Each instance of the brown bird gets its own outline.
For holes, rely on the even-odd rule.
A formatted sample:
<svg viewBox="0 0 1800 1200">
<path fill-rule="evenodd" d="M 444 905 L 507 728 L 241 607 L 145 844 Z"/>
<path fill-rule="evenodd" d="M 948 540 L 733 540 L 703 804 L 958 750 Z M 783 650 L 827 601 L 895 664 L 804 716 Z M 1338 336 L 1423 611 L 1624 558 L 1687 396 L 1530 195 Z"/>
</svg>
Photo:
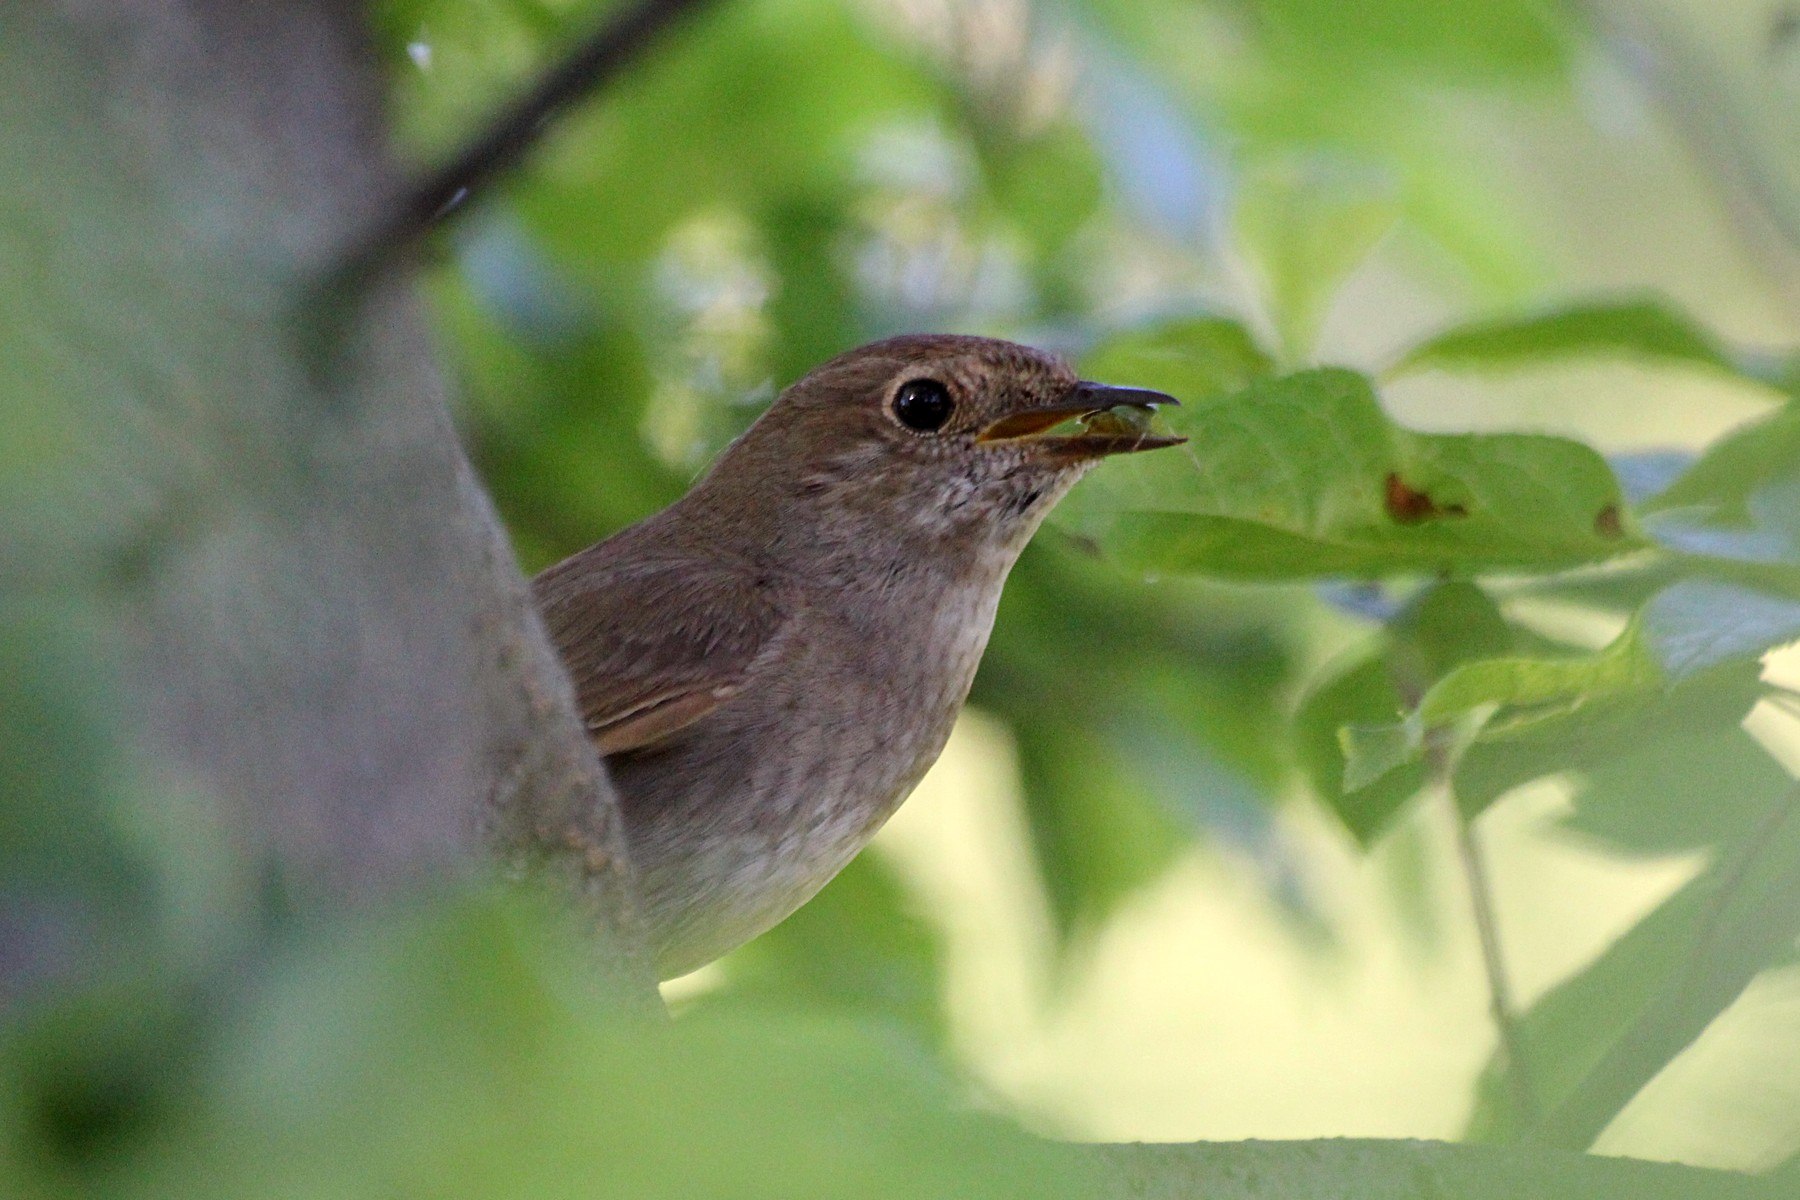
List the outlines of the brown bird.
<svg viewBox="0 0 1800 1200">
<path fill-rule="evenodd" d="M 971 685 L 1008 571 L 1049 509 L 1098 458 L 1181 442 L 1148 431 L 1145 415 L 1173 399 L 1159 393 L 1081 381 L 1059 359 L 1011 342 L 959 336 L 903 336 L 867 345 L 827 362 L 784 391 L 688 494 L 669 508 L 548 569 L 533 582 L 537 599 L 575 684 L 580 709 L 619 795 L 647 924 L 663 979 L 695 969 L 781 921 L 840 871 L 895 810 L 939 755 Z"/>
</svg>

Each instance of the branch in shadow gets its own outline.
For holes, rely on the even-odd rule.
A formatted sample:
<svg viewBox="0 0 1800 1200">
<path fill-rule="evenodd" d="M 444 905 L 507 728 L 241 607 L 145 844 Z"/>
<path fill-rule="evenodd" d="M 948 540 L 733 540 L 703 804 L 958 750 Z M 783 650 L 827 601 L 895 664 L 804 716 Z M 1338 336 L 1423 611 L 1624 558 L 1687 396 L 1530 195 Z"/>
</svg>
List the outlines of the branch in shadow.
<svg viewBox="0 0 1800 1200">
<path fill-rule="evenodd" d="M 340 257 L 329 275 L 336 285 L 355 286 L 386 267 L 451 214 L 462 209 L 497 177 L 517 164 L 539 142 L 549 125 L 562 111 L 603 89 L 677 20 L 706 6 L 711 0 L 639 0 L 616 13 L 577 46 L 562 62 L 545 72 L 527 92 L 507 106 L 445 164 L 408 187 L 388 210 Z"/>
</svg>

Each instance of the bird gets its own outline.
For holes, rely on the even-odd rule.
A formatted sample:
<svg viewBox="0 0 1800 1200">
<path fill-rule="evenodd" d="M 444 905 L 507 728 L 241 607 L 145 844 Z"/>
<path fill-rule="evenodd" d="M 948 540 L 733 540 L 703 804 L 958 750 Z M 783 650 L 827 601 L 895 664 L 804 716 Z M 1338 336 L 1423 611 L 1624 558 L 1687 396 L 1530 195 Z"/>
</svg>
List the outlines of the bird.
<svg viewBox="0 0 1800 1200">
<path fill-rule="evenodd" d="M 1102 457 L 1171 446 L 1185 440 L 1155 430 L 1148 415 L 1176 400 L 1160 392 L 1084 381 L 1059 357 L 1015 342 L 961 335 L 913 334 L 880 340 L 832 358 L 786 388 L 675 504 L 553 565 L 531 581 L 535 601 L 573 683 L 580 716 L 616 792 L 646 931 L 659 978 L 675 978 L 720 957 L 788 916 L 841 870 L 892 815 L 942 751 L 976 674 L 1007 574 L 1051 507 Z"/>
</svg>

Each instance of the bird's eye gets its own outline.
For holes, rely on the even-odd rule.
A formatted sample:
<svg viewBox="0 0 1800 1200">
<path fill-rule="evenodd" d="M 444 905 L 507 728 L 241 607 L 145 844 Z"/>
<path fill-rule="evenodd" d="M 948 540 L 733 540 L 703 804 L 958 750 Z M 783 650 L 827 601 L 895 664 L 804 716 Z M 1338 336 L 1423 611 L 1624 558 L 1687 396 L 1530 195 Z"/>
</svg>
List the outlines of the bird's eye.
<svg viewBox="0 0 1800 1200">
<path fill-rule="evenodd" d="M 901 423 L 912 429 L 924 432 L 933 432 L 942 428 L 950 418 L 954 404 L 945 386 L 937 381 L 928 379 L 915 379 L 902 384 L 896 393 L 892 405 L 893 412 Z"/>
</svg>

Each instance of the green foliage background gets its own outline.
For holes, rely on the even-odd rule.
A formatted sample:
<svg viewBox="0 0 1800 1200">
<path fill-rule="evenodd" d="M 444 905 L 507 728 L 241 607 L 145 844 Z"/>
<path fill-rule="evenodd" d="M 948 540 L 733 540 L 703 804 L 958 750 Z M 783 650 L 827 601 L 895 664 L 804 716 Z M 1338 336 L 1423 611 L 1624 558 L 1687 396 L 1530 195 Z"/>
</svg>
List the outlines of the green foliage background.
<svg viewBox="0 0 1800 1200">
<path fill-rule="evenodd" d="M 1794 358 L 1800 253 L 1800 72 L 1775 5 L 1553 5 L 1529 0 L 1096 0 L 1092 4 L 725 0 L 682 27 L 597 103 L 567 115 L 537 158 L 456 224 L 428 284 L 466 435 L 531 570 L 669 503 L 777 389 L 828 355 L 887 332 L 939 328 L 1012 337 L 1065 351 L 1091 376 L 1174 392 L 1187 449 L 1106 464 L 1065 503 L 1014 573 L 973 699 L 1013 740 L 1034 869 L 1066 964 L 1195 843 L 1268 840 L 1284 806 L 1322 805 L 1359 847 L 1376 847 L 1423 807 L 1451 803 L 1471 848 L 1484 810 L 1546 777 L 1573 782 L 1569 829 L 1616 856 L 1698 852 L 1697 876 L 1509 1023 L 1475 1097 L 1468 1137 L 1541 1151 L 1584 1149 L 1752 983 L 1791 976 L 1800 929 L 1800 817 L 1790 773 L 1741 724 L 1756 704 L 1800 716 L 1800 698 L 1760 664 L 1800 635 L 1800 361 Z M 596 1017 L 575 956 L 535 910 L 490 898 L 453 897 L 353 929 L 300 931 L 248 992 L 191 977 L 178 948 L 235 895 L 177 833 L 120 822 L 106 780 L 53 764 L 8 786 L 69 795 L 61 827 L 17 834 L 120 860 L 118 908 L 138 913 L 134 878 L 173 878 L 190 916 L 157 927 L 173 950 L 12 1038 L 0 1147 L 46 1195 L 105 1185 L 168 1196 L 404 1194 L 595 1194 L 594 1169 L 618 1195 L 1091 1195 L 1093 1164 L 967 1109 L 944 1027 L 941 935 L 881 860 L 864 857 L 798 916 L 726 962 L 721 983 L 654 1038 Z M 606 10 L 558 0 L 388 0 L 379 20 L 407 152 L 429 162 Z M 69 647 L 12 645 L 3 721 L 25 731 L 100 701 L 67 691 Z M 1643 405 L 1678 430 L 1692 379 L 1735 392 L 1753 418 L 1713 442 L 1622 454 Z M 155 1149 L 126 1176 L 96 1179 L 82 1163 L 89 1138 L 111 1138 L 154 1095 Z M 228 1040 L 194 1062 L 182 1033 L 222 993 L 233 1016 Z M 1635 273 L 1578 245 L 1613 221 L 1644 241 Z M 1800 1194 L 1800 1144 L 1756 1144 L 1774 1194 Z M 1585 153 L 1628 181 L 1589 206 L 1545 199 L 1595 181 Z M 1680 1195 L 1739 1194 L 1744 1181 L 1693 1178 Z M 1694 261 L 1737 263 L 1733 279 L 1683 277 Z M 1477 1173 L 1443 1194 L 1496 1195 Z M 1747 1074 L 1744 1095 L 1797 1086 Z"/>
</svg>

